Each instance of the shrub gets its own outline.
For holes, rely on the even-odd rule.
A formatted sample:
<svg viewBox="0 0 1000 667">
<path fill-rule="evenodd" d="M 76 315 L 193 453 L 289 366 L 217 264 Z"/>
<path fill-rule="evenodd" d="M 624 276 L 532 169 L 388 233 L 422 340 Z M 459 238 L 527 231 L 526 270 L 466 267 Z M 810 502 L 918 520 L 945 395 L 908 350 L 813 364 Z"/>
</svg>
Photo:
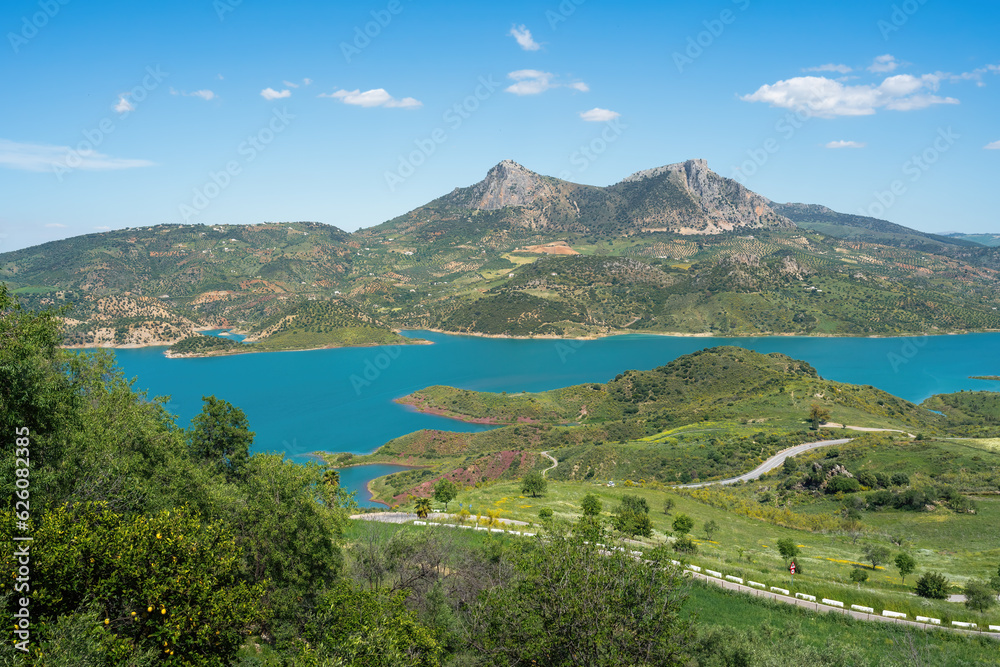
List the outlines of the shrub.
<svg viewBox="0 0 1000 667">
<path fill-rule="evenodd" d="M 861 485 L 870 488 L 874 488 L 879 484 L 876 477 L 871 471 L 864 471 L 858 474 L 857 479 Z"/>
<path fill-rule="evenodd" d="M 890 479 L 892 486 L 907 486 L 909 483 L 909 478 L 905 473 L 897 472 L 892 475 Z"/>
<path fill-rule="evenodd" d="M 867 581 L 869 577 L 869 575 L 867 571 L 859 567 L 852 568 L 849 576 L 852 582 L 858 583 L 859 585 Z"/>
<path fill-rule="evenodd" d="M 553 518 L 553 509 L 545 507 L 547 508 L 541 508 L 538 513 L 539 518 L 543 520 L 547 520 Z"/>
<path fill-rule="evenodd" d="M 964 590 L 966 597 L 965 605 L 969 609 L 980 612 L 985 612 L 994 606 L 997 602 L 996 595 L 989 585 L 980 580 L 972 579 L 966 585 Z"/>
<path fill-rule="evenodd" d="M 686 534 L 692 530 L 694 526 L 694 521 L 688 516 L 684 514 L 679 514 L 673 522 L 672 526 L 675 532 L 682 534 Z"/>
<path fill-rule="evenodd" d="M 854 493 L 860 491 L 860 484 L 857 479 L 839 475 L 830 479 L 827 483 L 825 491 L 828 494 L 834 494 L 839 492 L 846 493 Z"/>
<path fill-rule="evenodd" d="M 921 576 L 916 585 L 915 591 L 919 596 L 931 599 L 946 599 L 950 593 L 948 593 L 949 585 L 947 580 L 942 574 L 934 572 L 928 572 Z"/>
<path fill-rule="evenodd" d="M 685 534 L 677 538 L 676 539 L 673 544 L 673 549 L 680 553 L 689 554 L 693 554 L 697 552 L 697 546 L 690 536 Z"/>
<path fill-rule="evenodd" d="M 893 507 L 897 509 L 915 511 L 922 511 L 932 500 L 923 492 L 912 488 L 904 491 L 895 496 L 892 503 Z"/>
</svg>

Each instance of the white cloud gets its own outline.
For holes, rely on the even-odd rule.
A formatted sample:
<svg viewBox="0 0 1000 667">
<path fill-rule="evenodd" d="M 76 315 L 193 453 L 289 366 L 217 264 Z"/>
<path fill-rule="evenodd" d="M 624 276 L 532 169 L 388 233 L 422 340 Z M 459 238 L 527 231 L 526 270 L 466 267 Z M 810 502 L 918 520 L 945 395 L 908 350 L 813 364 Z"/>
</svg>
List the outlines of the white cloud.
<svg viewBox="0 0 1000 667">
<path fill-rule="evenodd" d="M 907 111 L 921 109 L 937 104 L 959 104 L 958 99 L 930 94 L 938 89 L 941 79 L 939 75 L 929 74 L 921 77 L 909 75 L 898 75 L 886 78 L 880 85 L 849 85 L 824 77 L 798 77 L 762 86 L 752 94 L 744 95 L 740 99 L 750 102 L 765 102 L 772 106 L 806 112 L 822 117 L 873 115 L 880 108 L 899 111 Z"/>
<path fill-rule="evenodd" d="M 0 166 L 13 169 L 35 172 L 53 172 L 57 170 L 77 169 L 84 170 L 117 170 L 151 166 L 156 163 L 146 160 L 116 158 L 91 150 L 79 150 L 66 146 L 21 143 L 0 139 Z"/>
<path fill-rule="evenodd" d="M 206 89 L 198 90 L 192 92 L 178 91 L 172 88 L 171 87 L 170 92 L 172 95 L 176 95 L 192 97 L 198 97 L 207 101 L 213 100 L 216 96 L 213 91 Z"/>
<path fill-rule="evenodd" d="M 802 71 L 811 72 L 834 72 L 842 74 L 846 74 L 852 72 L 853 68 L 843 64 L 835 64 L 831 63 L 815 67 L 805 68 Z"/>
<path fill-rule="evenodd" d="M 516 82 L 504 90 L 519 96 L 540 94 L 553 88 L 566 87 L 582 92 L 589 92 L 589 87 L 585 82 L 558 83 L 554 81 L 554 74 L 538 70 L 527 69 L 510 72 L 507 77 Z"/>
<path fill-rule="evenodd" d="M 281 91 L 277 91 L 269 87 L 262 90 L 260 94 L 267 100 L 273 100 L 291 97 L 291 91 L 287 89 Z"/>
<path fill-rule="evenodd" d="M 298 88 L 299 86 L 300 85 L 286 80 L 284 81 L 283 82 L 283 86 L 284 85 L 291 88 Z"/>
<path fill-rule="evenodd" d="M 312 84 L 313 82 L 313 80 L 309 78 L 304 78 L 303 81 L 303 85 L 308 86 Z"/>
<path fill-rule="evenodd" d="M 585 121 L 592 122 L 605 122 L 613 120 L 620 117 L 620 113 L 606 109 L 596 107 L 588 111 L 582 112 L 578 115 Z"/>
<path fill-rule="evenodd" d="M 124 114 L 133 111 L 135 107 L 128 101 L 125 95 L 121 95 L 118 102 L 113 106 L 113 110 L 120 114 Z"/>
<path fill-rule="evenodd" d="M 984 147 L 985 150 L 1000 150 L 1000 140 L 999 140 L 989 144 Z"/>
<path fill-rule="evenodd" d="M 537 51 L 541 49 L 541 45 L 534 40 L 530 31 L 524 24 L 513 26 L 508 34 L 514 38 L 522 49 L 526 51 Z"/>
<path fill-rule="evenodd" d="M 56 223 L 49 223 L 44 225 L 47 228 L 67 228 L 67 225 Z"/>
<path fill-rule="evenodd" d="M 877 73 L 887 73 L 892 72 L 901 65 L 891 54 L 885 54 L 876 57 L 871 65 L 867 68 L 870 72 Z"/>
<path fill-rule="evenodd" d="M 385 89 L 380 88 L 361 92 L 359 88 L 353 91 L 339 90 L 331 94 L 322 94 L 318 96 L 338 99 L 349 105 L 360 106 L 366 108 L 382 107 L 391 108 L 417 108 L 422 106 L 421 102 L 411 97 L 400 99 L 393 98 Z"/>
<path fill-rule="evenodd" d="M 867 143 L 845 140 L 839 140 L 835 141 L 831 141 L 824 146 L 829 149 L 852 148 L 863 148 L 867 146 Z"/>
</svg>

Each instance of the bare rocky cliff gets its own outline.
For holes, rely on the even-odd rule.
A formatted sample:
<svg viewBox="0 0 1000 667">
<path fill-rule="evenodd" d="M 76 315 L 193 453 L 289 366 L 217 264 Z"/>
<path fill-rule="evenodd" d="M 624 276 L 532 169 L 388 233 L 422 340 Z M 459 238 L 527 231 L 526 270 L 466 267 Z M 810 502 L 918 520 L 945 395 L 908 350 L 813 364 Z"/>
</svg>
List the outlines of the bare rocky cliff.
<svg viewBox="0 0 1000 667">
<path fill-rule="evenodd" d="M 511 160 L 504 160 L 491 169 L 484 180 L 461 192 L 461 203 L 467 208 L 483 210 L 497 210 L 507 207 L 522 207 L 530 205 L 540 198 L 555 196 L 553 188 L 545 183 L 542 177 Z"/>
</svg>

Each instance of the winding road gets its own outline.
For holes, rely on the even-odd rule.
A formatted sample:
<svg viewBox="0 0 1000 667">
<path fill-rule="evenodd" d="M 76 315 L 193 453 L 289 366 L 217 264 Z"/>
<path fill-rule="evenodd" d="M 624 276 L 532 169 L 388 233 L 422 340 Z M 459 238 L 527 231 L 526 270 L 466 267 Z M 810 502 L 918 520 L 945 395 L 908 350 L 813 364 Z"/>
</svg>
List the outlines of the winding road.
<svg viewBox="0 0 1000 667">
<path fill-rule="evenodd" d="M 782 450 L 766 460 L 758 467 L 744 475 L 724 480 L 675 486 L 674 488 L 700 488 L 716 485 L 729 485 L 744 481 L 754 480 L 783 464 L 786 459 L 811 450 L 829 446 L 846 444 L 851 442 L 851 438 L 839 439 L 806 443 Z M 820 428 L 839 428 L 862 432 L 890 432 L 906 434 L 909 438 L 915 438 L 914 435 L 900 430 L 853 426 L 826 422 Z"/>
<path fill-rule="evenodd" d="M 545 477 L 547 473 L 551 470 L 555 469 L 558 465 L 558 460 L 550 455 L 548 451 L 539 452 L 551 461 L 552 461 L 553 465 L 543 471 L 542 472 L 542 476 Z"/>
<path fill-rule="evenodd" d="M 724 480 L 682 485 L 678 485 L 673 488 L 701 488 L 716 485 L 728 485 L 757 479 L 766 473 L 782 465 L 786 459 L 811 450 L 834 445 L 841 445 L 851 442 L 850 438 L 839 439 L 806 443 L 791 447 L 781 451 L 766 460 L 755 469 L 740 476 Z"/>
</svg>

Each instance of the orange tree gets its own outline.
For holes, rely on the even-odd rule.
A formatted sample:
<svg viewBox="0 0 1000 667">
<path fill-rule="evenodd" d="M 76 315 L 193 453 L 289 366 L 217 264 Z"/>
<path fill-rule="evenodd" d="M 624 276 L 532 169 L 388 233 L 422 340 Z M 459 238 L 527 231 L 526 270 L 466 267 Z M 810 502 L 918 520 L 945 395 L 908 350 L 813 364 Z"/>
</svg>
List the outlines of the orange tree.
<svg viewBox="0 0 1000 667">
<path fill-rule="evenodd" d="M 99 652 L 108 664 L 124 664 L 135 654 L 159 655 L 167 665 L 228 665 L 239 647 L 264 618 L 261 602 L 265 584 L 249 585 L 240 579 L 240 554 L 234 539 L 220 523 L 207 523 L 187 508 L 129 517 L 112 512 L 104 503 L 80 503 L 74 506 L 65 505 L 45 514 L 34 533 L 32 546 L 31 605 L 33 624 L 37 624 L 32 661 L 46 665 L 49 651 L 65 652 L 65 646 L 72 638 L 60 635 L 67 628 L 66 618 L 75 616 L 74 633 L 86 628 Z M 10 552 L 3 554 L 7 572 L 17 569 Z M 8 544 L 11 535 L 0 535 Z"/>
</svg>

